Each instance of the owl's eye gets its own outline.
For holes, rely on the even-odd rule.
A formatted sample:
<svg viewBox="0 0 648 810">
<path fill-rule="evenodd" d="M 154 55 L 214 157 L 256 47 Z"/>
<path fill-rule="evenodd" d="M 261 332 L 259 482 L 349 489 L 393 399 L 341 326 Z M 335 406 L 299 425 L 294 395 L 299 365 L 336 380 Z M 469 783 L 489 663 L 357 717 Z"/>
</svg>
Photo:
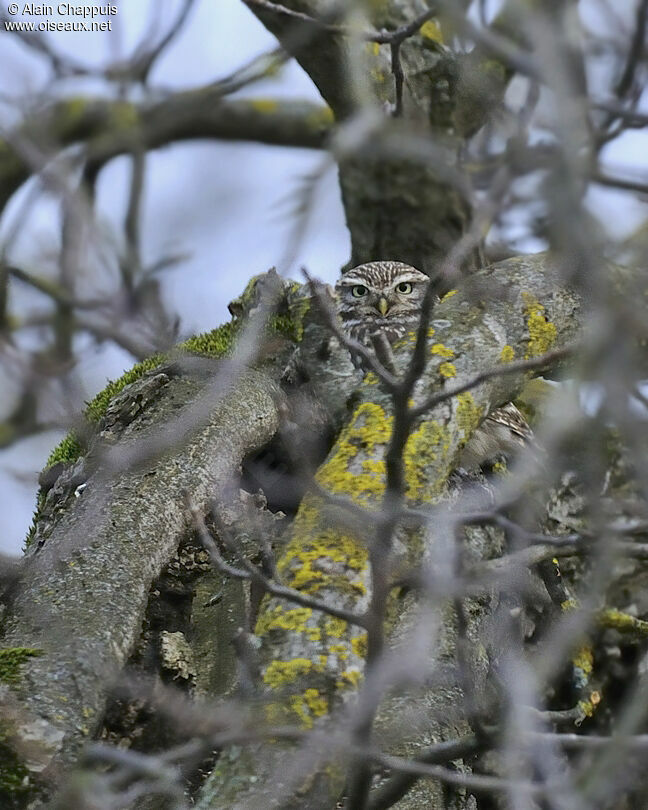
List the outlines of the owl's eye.
<svg viewBox="0 0 648 810">
<path fill-rule="evenodd" d="M 411 293 L 413 288 L 411 282 L 402 282 L 397 285 L 396 289 L 399 293 L 406 294 Z"/>
<path fill-rule="evenodd" d="M 352 287 L 352 295 L 357 298 L 362 297 L 366 295 L 368 290 L 364 285 L 356 285 Z"/>
</svg>

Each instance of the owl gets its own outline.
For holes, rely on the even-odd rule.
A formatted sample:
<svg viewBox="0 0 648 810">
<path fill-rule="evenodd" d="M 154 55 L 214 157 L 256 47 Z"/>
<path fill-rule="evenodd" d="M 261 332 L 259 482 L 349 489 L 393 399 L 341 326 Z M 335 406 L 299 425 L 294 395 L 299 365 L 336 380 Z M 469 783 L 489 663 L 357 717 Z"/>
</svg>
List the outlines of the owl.
<svg viewBox="0 0 648 810">
<path fill-rule="evenodd" d="M 391 344 L 409 332 L 417 328 L 420 318 L 421 308 L 429 280 L 427 275 L 402 262 L 383 261 L 363 264 L 348 271 L 337 281 L 338 311 L 345 332 L 352 338 L 371 348 L 373 338 L 383 334 Z"/>
<path fill-rule="evenodd" d="M 391 368 L 391 345 L 407 333 L 417 329 L 420 319 L 422 303 L 430 280 L 427 275 L 404 263 L 392 261 L 377 261 L 363 264 L 349 270 L 337 281 L 338 313 L 345 333 L 351 338 L 374 350 L 384 367 Z M 471 470 L 501 455 L 509 457 L 517 450 L 533 443 L 533 434 L 520 410 L 511 402 L 488 415 L 463 449 L 458 465 Z M 354 362 L 361 364 L 355 357 Z"/>
</svg>

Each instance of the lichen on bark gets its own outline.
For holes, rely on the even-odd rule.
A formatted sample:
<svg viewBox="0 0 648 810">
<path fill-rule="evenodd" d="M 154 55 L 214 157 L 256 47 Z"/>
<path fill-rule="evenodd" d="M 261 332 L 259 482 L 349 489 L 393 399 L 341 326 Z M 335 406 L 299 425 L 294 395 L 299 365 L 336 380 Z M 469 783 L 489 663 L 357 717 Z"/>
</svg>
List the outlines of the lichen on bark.
<svg viewBox="0 0 648 810">
<path fill-rule="evenodd" d="M 414 394 L 413 406 L 448 385 L 462 384 L 480 369 L 497 366 L 504 347 L 534 345 L 537 317 L 552 325 L 552 345 L 560 346 L 574 338 L 578 325 L 573 316 L 580 306 L 577 297 L 557 284 L 557 270 L 546 255 L 503 263 L 482 272 L 480 280 L 506 292 L 506 299 L 489 308 L 487 316 L 471 295 L 455 294 L 435 308 L 431 324 L 428 363 Z M 316 611 L 297 610 L 274 596 L 263 603 L 257 626 L 261 644 L 262 679 L 267 691 L 266 721 L 292 722 L 305 729 L 320 728 L 363 688 L 365 634 L 362 627 L 336 620 Z M 334 514 L 318 494 L 303 500 L 277 567 L 288 585 L 362 615 L 372 594 L 367 549 L 373 537 L 335 522 Z M 224 757 L 204 786 L 200 810 L 251 806 L 263 796 L 278 806 L 289 806 L 298 794 L 307 807 L 330 807 L 345 780 L 342 763 L 326 751 L 320 752 L 306 778 L 293 767 L 298 749 L 286 743 L 255 745 Z M 515 377 L 495 377 L 456 398 L 442 402 L 415 425 L 404 451 L 407 504 L 431 503 L 442 496 L 459 451 L 486 414 L 521 389 L 526 379 L 521 373 Z M 335 496 L 343 495 L 364 507 L 377 507 L 385 489 L 385 460 L 392 429 L 393 405 L 390 395 L 370 375 L 361 386 L 354 410 L 317 475 L 318 485 Z M 439 736 L 466 730 L 459 684 L 428 696 L 431 717 L 449 699 L 457 718 L 449 726 L 429 720 Z M 501 549 L 501 537 L 474 529 L 467 532 L 467 543 L 475 560 Z M 453 656 L 456 639 L 447 616 L 439 619 L 445 657 Z M 395 348 L 397 372 L 404 372 L 415 336 L 411 334 Z M 420 542 L 414 534 L 397 534 L 405 556 L 420 554 Z M 474 604 L 472 629 L 489 616 L 490 602 Z M 475 668 L 484 678 L 488 663 L 482 653 Z M 450 377 L 441 369 L 451 355 L 455 373 Z M 254 780 L 244 777 L 254 762 Z M 281 786 L 276 785 L 276 771 L 282 772 Z"/>
</svg>

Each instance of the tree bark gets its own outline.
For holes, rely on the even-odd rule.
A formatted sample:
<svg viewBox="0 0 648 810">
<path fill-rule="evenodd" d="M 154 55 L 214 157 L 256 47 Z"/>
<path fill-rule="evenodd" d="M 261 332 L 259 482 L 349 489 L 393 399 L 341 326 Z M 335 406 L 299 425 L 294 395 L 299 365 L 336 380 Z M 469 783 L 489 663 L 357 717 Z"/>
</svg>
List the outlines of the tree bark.
<svg viewBox="0 0 648 810">
<path fill-rule="evenodd" d="M 39 654 L 24 660 L 15 692 L 27 710 L 62 732 L 51 765 L 42 776 L 47 777 L 74 763 L 81 745 L 95 735 L 101 723 L 108 689 L 123 667 L 139 636 L 151 584 L 171 558 L 188 529 L 185 495 L 189 492 L 196 505 L 205 512 L 210 499 L 230 489 L 246 454 L 270 440 L 278 426 L 278 390 L 271 378 L 260 372 L 248 372 L 217 402 L 207 422 L 170 452 L 142 470 L 124 473 L 107 481 L 99 471 L 89 478 L 82 493 L 72 491 L 60 505 L 44 540 L 28 552 L 22 582 L 5 622 L 3 644 L 7 647 L 32 648 Z M 151 437 L 177 415 L 178 408 L 200 395 L 201 385 L 185 377 L 167 380 L 157 401 L 148 403 L 144 416 L 131 424 L 119 441 L 122 449 Z M 124 393 L 136 395 L 140 380 Z"/>
<path fill-rule="evenodd" d="M 431 324 L 427 366 L 413 396 L 415 407 L 435 392 L 471 380 L 482 369 L 495 367 L 505 358 L 533 357 L 569 344 L 579 331 L 579 298 L 560 286 L 560 271 L 548 256 L 533 256 L 508 260 L 475 276 L 499 300 L 491 301 L 487 315 L 477 301 L 455 294 L 435 308 Z M 255 629 L 261 640 L 262 679 L 270 700 L 268 711 L 276 723 L 292 721 L 306 728 L 327 727 L 326 720 L 335 717 L 359 695 L 361 700 L 367 636 L 362 628 L 311 609 L 297 609 L 274 597 L 265 601 Z M 337 800 L 345 779 L 339 751 L 314 738 L 313 750 L 285 744 L 244 747 L 224 756 L 204 787 L 200 810 L 262 806 L 328 808 Z M 372 581 L 368 550 L 376 538 L 333 522 L 330 506 L 314 494 L 303 501 L 278 564 L 284 583 L 330 604 L 362 615 L 371 601 Z M 525 380 L 524 374 L 489 378 L 477 387 L 435 406 L 415 426 L 404 449 L 406 501 L 409 506 L 432 503 L 442 497 L 460 450 L 486 414 L 515 395 Z M 385 491 L 386 460 L 395 416 L 391 396 L 369 376 L 359 390 L 359 402 L 324 464 L 318 469 L 317 483 L 332 495 L 349 497 L 360 506 L 377 506 Z M 428 721 L 422 738 L 448 739 L 467 729 L 459 682 L 428 693 L 425 702 Z M 474 561 L 494 556 L 502 543 L 498 533 L 468 532 L 466 554 Z M 446 613 L 437 616 L 440 661 L 452 660 L 456 653 L 456 633 Z M 476 604 L 467 633 L 472 642 L 478 639 L 480 625 L 489 618 L 492 602 Z M 416 555 L 417 537 L 407 532 L 398 538 L 404 545 L 403 556 L 413 562 Z M 477 689 L 482 688 L 487 666 L 483 657 L 473 673 Z M 396 371 L 403 373 L 410 353 L 406 345 L 397 354 Z M 452 719 L 446 722 L 450 702 Z M 417 746 L 409 740 L 409 753 Z"/>
</svg>

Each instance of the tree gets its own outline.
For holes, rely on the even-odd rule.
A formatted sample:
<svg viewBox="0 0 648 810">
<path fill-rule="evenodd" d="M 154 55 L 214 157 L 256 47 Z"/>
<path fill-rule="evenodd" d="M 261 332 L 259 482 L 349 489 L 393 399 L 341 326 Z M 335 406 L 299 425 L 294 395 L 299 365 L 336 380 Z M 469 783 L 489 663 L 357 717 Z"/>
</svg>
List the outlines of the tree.
<svg viewBox="0 0 648 810">
<path fill-rule="evenodd" d="M 76 330 L 116 340 L 140 357 L 158 350 L 93 400 L 42 476 L 39 506 L 20 578 L 10 586 L 3 620 L 1 785 L 11 806 L 184 807 L 191 791 L 200 807 L 333 807 L 341 795 L 352 808 L 629 807 L 644 803 L 647 785 L 637 756 L 643 751 L 645 607 L 642 591 L 646 553 L 645 399 L 646 291 L 642 231 L 618 245 L 596 226 L 585 197 L 593 182 L 645 194 L 643 183 L 611 174 L 601 157 L 606 145 L 647 121 L 638 108 L 643 88 L 647 2 L 638 2 L 630 30 L 607 41 L 580 23 L 575 2 L 504 2 L 493 17 L 483 2 L 476 18 L 465 3 L 396 1 L 338 6 L 316 0 L 246 0 L 246 5 L 277 38 L 280 50 L 222 82 L 152 100 L 149 72 L 175 31 L 102 73 L 124 92 L 108 100 L 50 99 L 9 132 L 0 151 L 3 202 L 36 171 L 61 194 L 63 215 L 59 283 L 46 285 L 19 267 L 2 265 L 4 288 L 17 277 L 43 290 L 55 303 L 46 362 L 62 368 L 73 359 Z M 337 162 L 354 263 L 383 258 L 410 262 L 430 275 L 442 302 L 427 298 L 418 331 L 397 346 L 392 370 L 364 349 L 368 375 L 355 369 L 326 288 L 262 273 L 230 307 L 233 321 L 172 349 L 173 323 L 138 252 L 138 211 L 146 153 L 178 139 L 240 138 L 321 149 Z M 141 318 L 138 332 L 107 327 L 96 301 L 79 300 L 74 288 L 92 216 L 92 189 L 104 165 L 121 153 L 132 156 L 133 178 L 121 265 L 124 293 Z M 517 396 L 536 427 L 540 450 L 480 471 L 456 469 L 459 452 L 488 411 Z M 228 97 L 290 57 L 297 59 L 319 89 L 324 104 L 258 103 Z M 33 376 L 6 430 L 10 438 L 38 428 Z M 512 214 L 546 243 L 547 252 L 520 256 L 506 241 Z M 59 77 L 83 69 L 32 37 Z M 605 90 L 586 76 L 595 48 L 605 51 Z M 313 177 L 298 202 L 305 217 L 317 177 Z M 12 345 L 7 295 L 3 300 L 5 340 Z M 538 375 L 570 380 L 554 387 Z"/>
</svg>

